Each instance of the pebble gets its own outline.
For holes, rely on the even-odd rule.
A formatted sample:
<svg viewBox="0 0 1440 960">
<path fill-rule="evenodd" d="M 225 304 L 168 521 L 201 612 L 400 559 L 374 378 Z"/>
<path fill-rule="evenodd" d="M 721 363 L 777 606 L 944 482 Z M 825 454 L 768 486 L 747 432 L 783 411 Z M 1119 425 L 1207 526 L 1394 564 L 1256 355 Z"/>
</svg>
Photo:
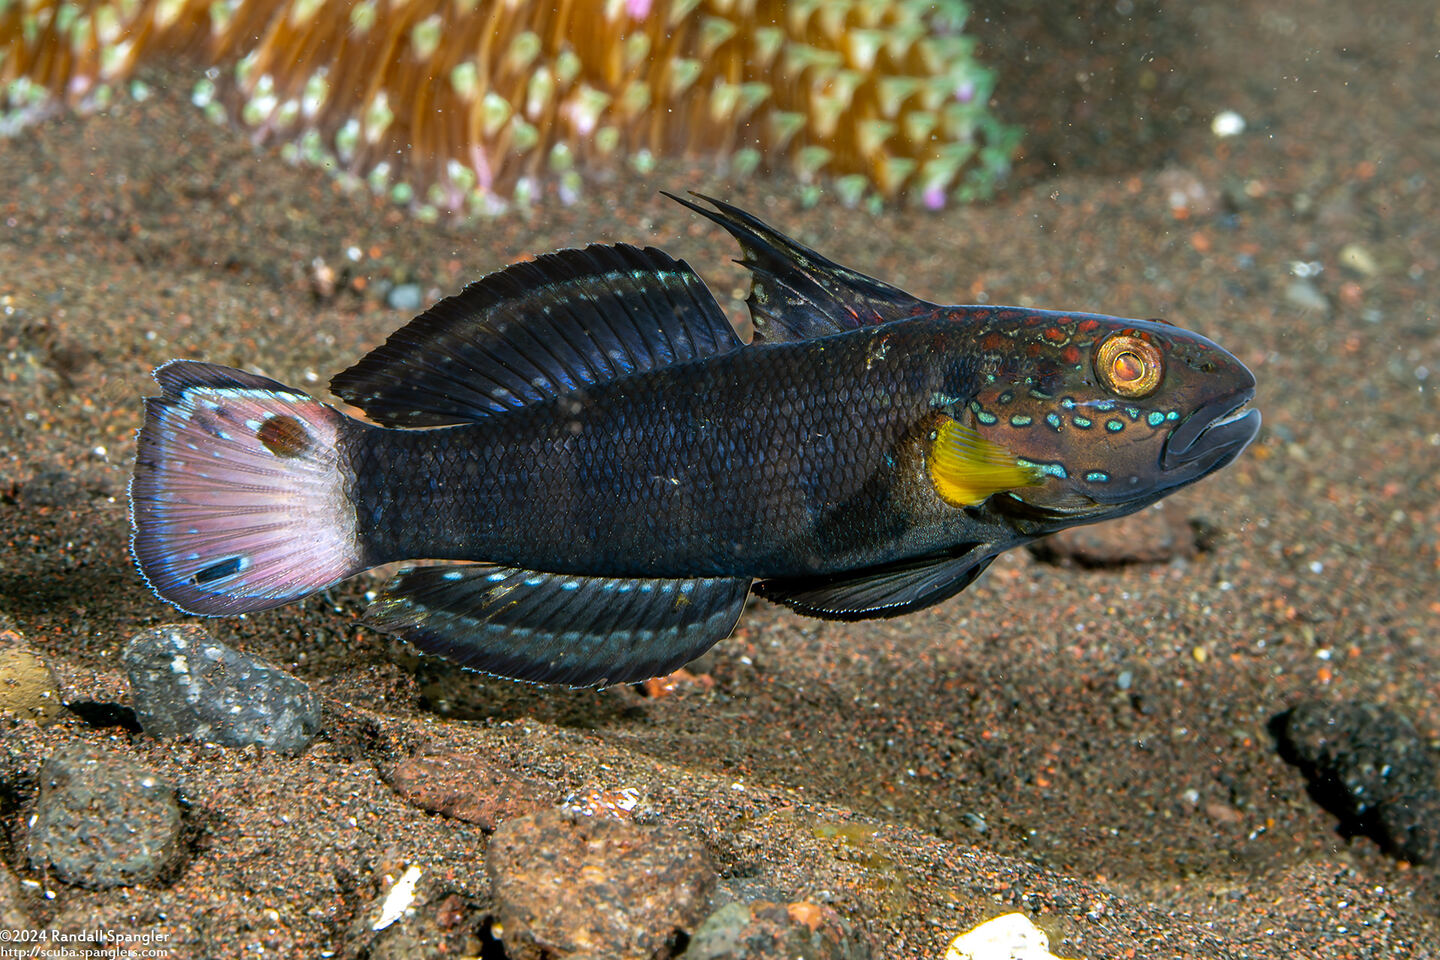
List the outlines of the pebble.
<svg viewBox="0 0 1440 960">
<path fill-rule="evenodd" d="M 665 826 L 646 827 L 610 818 L 586 818 L 551 809 L 505 821 L 497 828 L 487 852 L 486 866 L 496 904 L 495 925 L 509 960 L 529 960 L 604 957 L 608 960 L 648 960 L 674 952 L 677 932 L 693 932 L 704 915 L 707 898 L 717 878 L 706 848 L 684 833 Z"/>
<path fill-rule="evenodd" d="M 553 805 L 557 795 L 542 784 L 517 775 L 479 757 L 451 752 L 419 755 L 398 763 L 387 772 L 387 780 L 398 795 L 416 807 L 481 826 L 485 831 L 494 831 L 499 823 L 517 816 L 537 811 Z"/>
<path fill-rule="evenodd" d="M 1035 542 L 1030 549 L 1038 558 L 1053 562 L 1078 564 L 1084 566 L 1111 566 L 1135 563 L 1160 563 L 1193 556 L 1198 550 L 1196 531 L 1182 508 L 1169 501 L 1162 502 L 1131 515 L 1095 524 L 1069 528 Z"/>
<path fill-rule="evenodd" d="M 0 650 L 0 712 L 25 720 L 32 720 L 43 725 L 52 722 L 64 709 L 57 681 L 52 671 L 42 658 L 25 646 L 9 646 Z M 17 634 L 0 630 L 0 643 L 21 639 Z"/>
<path fill-rule="evenodd" d="M 28 857 L 34 867 L 46 869 L 68 884 L 101 889 L 145 883 L 155 879 L 178 852 L 182 819 L 172 786 L 156 773 L 128 761 L 116 759 L 98 747 L 83 744 L 62 749 L 40 765 L 40 793 L 28 825 Z"/>
<path fill-rule="evenodd" d="M 956 937 L 949 945 L 944 960 L 1062 960 L 1051 953 L 1048 935 L 1024 915 L 1019 913 L 1011 913 L 995 917 Z"/>
<path fill-rule="evenodd" d="M 1316 286 L 1307 279 L 1301 278 L 1295 278 L 1288 283 L 1285 290 L 1285 297 L 1288 302 L 1303 311 L 1323 315 L 1329 315 L 1331 308 L 1330 301 Z"/>
<path fill-rule="evenodd" d="M 851 926 L 829 907 L 808 902 L 785 904 L 758 901 L 749 903 L 731 902 L 708 916 L 696 932 L 684 954 L 685 960 L 867 960 L 873 955 L 870 944 L 852 930 Z"/>
<path fill-rule="evenodd" d="M 1342 833 L 1370 835 L 1386 850 L 1413 863 L 1440 863 L 1440 760 L 1408 720 L 1385 707 L 1372 703 L 1305 701 L 1279 717 L 1275 725 L 1280 754 L 1303 771 L 1318 802 L 1340 818 Z"/>
<path fill-rule="evenodd" d="M 395 310 L 410 313 L 417 312 L 422 306 L 424 297 L 422 287 L 417 283 L 400 283 L 391 287 L 385 295 L 386 305 Z"/>
<path fill-rule="evenodd" d="M 148 630 L 132 638 L 122 656 L 133 692 L 134 707 L 144 732 L 159 739 L 182 737 L 229 746 L 257 745 L 293 754 L 304 752 L 321 729 L 321 701 L 303 681 L 220 643 L 200 627 L 171 624 Z"/>
</svg>

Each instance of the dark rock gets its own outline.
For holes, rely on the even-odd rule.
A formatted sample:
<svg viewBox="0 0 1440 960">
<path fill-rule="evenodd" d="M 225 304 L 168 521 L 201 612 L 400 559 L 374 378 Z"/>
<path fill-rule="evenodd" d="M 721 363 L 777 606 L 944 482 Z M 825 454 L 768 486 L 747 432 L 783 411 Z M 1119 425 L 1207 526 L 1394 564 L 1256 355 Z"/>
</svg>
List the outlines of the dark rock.
<svg viewBox="0 0 1440 960">
<path fill-rule="evenodd" d="M 1197 551 L 1196 531 L 1180 507 L 1168 501 L 1162 502 L 1131 515 L 1095 524 L 1069 528 L 1033 543 L 1030 550 L 1040 559 L 1060 563 L 1072 562 L 1084 566 L 1107 566 L 1131 563 L 1156 563 L 1193 556 Z"/>
<path fill-rule="evenodd" d="M 165 625 L 139 634 L 130 641 L 122 656 L 134 695 L 134 707 L 144 732 L 156 738 L 186 737 L 233 747 L 255 744 L 289 753 L 302 753 L 319 733 L 321 720 L 320 700 L 303 681 L 214 640 L 201 628 L 184 625 Z"/>
<path fill-rule="evenodd" d="M 496 829 L 485 860 L 497 908 L 497 925 L 508 957 L 515 960 L 557 960 L 568 957 L 604 957 L 610 960 L 647 960 L 670 955 L 680 933 L 692 930 L 704 914 L 706 899 L 715 882 L 715 872 L 704 846 L 689 836 L 667 827 L 644 827 L 616 819 L 575 817 L 553 809 L 505 821 Z"/>
<path fill-rule="evenodd" d="M 1328 703 L 1308 700 L 1277 718 L 1273 725 L 1282 757 L 1301 768 L 1317 801 L 1341 819 L 1341 831 L 1348 835 L 1369 835 L 1389 852 L 1416 863 L 1440 863 L 1440 759 L 1408 720 L 1384 707 L 1369 703 Z"/>
<path fill-rule="evenodd" d="M 538 782 L 517 776 L 509 771 L 477 757 L 456 753 L 421 754 L 397 764 L 387 772 L 387 779 L 394 790 L 408 802 L 420 808 L 479 825 L 487 831 L 493 831 L 500 822 L 553 805 L 556 799 L 555 793 Z"/>
<path fill-rule="evenodd" d="M 759 901 L 748 903 L 731 903 L 708 916 L 693 937 L 684 955 L 687 960 L 868 960 L 873 955 L 870 946 L 831 908 L 806 902 L 783 904 Z"/>
<path fill-rule="evenodd" d="M 97 747 L 81 745 L 61 750 L 41 764 L 39 796 L 28 829 L 28 856 L 33 865 L 49 870 L 67 883 L 96 888 L 105 888 L 142 883 L 155 879 L 178 852 L 182 817 L 171 785 L 151 771 L 124 760 L 116 759 Z"/>
</svg>

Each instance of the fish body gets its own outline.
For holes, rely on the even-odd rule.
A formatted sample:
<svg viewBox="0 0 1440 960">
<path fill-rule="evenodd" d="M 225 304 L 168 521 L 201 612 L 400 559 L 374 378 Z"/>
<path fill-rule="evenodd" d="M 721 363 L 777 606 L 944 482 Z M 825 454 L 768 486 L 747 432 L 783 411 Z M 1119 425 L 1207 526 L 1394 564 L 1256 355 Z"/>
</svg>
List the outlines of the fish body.
<svg viewBox="0 0 1440 960">
<path fill-rule="evenodd" d="M 209 364 L 175 360 L 155 373 L 165 393 L 148 401 L 132 490 L 135 556 L 159 596 L 195 614 L 235 613 L 281 605 L 376 565 L 407 560 L 460 561 L 402 570 L 368 613 L 371 621 L 428 651 L 498 675 L 581 685 L 639 679 L 676 668 L 730 632 L 751 589 L 804 613 L 843 620 L 895 615 L 935 604 L 967 586 L 1000 551 L 1062 528 L 1132 512 L 1232 461 L 1259 429 L 1250 371 L 1211 341 L 1159 322 L 1015 308 L 935 305 L 832 263 L 734 207 L 712 200 L 715 211 L 680 201 L 731 230 L 746 252 L 757 341 L 743 344 L 691 268 L 659 251 L 613 244 L 546 255 L 489 276 L 432 308 L 331 383 L 374 422 L 359 421 L 276 381 Z"/>
</svg>

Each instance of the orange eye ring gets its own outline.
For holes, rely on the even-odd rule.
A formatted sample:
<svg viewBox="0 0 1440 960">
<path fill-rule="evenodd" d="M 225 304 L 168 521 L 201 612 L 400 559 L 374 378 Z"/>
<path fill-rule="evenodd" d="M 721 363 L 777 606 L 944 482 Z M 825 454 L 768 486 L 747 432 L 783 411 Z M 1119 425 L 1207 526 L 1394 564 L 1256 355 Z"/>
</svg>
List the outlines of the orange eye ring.
<svg viewBox="0 0 1440 960">
<path fill-rule="evenodd" d="M 1116 334 L 1102 342 L 1095 355 L 1095 371 L 1102 384 L 1113 393 L 1129 398 L 1138 398 L 1150 395 L 1158 388 L 1163 375 L 1163 359 L 1158 349 L 1147 341 L 1129 334 Z"/>
</svg>

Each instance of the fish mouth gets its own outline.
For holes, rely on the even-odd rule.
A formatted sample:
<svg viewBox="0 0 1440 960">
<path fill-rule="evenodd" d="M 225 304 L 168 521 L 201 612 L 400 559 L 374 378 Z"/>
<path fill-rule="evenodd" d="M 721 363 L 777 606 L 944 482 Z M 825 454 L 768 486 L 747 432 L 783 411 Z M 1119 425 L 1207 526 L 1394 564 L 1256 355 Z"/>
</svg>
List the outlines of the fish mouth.
<svg viewBox="0 0 1440 960">
<path fill-rule="evenodd" d="M 1170 433 L 1160 454 L 1160 466 L 1165 472 L 1180 471 L 1190 478 L 1203 476 L 1231 462 L 1253 441 L 1261 424 L 1261 411 L 1247 407 L 1255 392 L 1248 388 L 1225 395 L 1199 407 Z"/>
</svg>

